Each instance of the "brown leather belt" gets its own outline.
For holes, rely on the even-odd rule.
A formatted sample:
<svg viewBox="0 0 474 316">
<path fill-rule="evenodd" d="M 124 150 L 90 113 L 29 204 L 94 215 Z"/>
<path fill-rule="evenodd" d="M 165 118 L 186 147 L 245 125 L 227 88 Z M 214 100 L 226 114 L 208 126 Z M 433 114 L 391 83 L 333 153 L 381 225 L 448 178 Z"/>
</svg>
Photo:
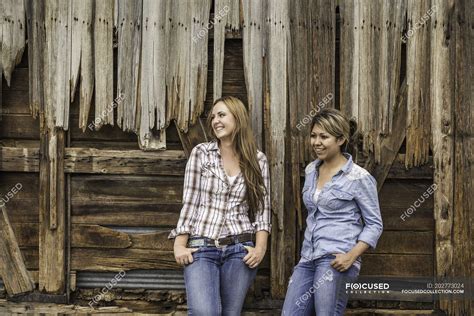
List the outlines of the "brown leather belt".
<svg viewBox="0 0 474 316">
<path fill-rule="evenodd" d="M 204 247 L 216 247 L 218 248 L 245 242 L 254 241 L 254 233 L 244 233 L 238 235 L 228 236 L 223 238 L 217 239 L 213 239 L 205 237 L 192 237 L 188 240 L 187 247 L 191 248 Z"/>
</svg>

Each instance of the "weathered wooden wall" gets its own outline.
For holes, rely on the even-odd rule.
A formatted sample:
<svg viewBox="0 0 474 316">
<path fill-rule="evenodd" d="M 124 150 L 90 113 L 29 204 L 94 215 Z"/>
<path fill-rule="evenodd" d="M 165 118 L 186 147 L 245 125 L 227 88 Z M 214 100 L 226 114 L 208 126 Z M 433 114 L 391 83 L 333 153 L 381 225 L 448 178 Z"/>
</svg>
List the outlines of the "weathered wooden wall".
<svg viewBox="0 0 474 316">
<path fill-rule="evenodd" d="M 291 269 L 299 257 L 305 212 L 299 197 L 302 169 L 310 159 L 307 138 L 308 130 L 296 128 L 298 123 L 330 93 L 335 95 L 326 106 L 339 108 L 359 120 L 364 142 L 357 152 L 358 162 L 365 165 L 379 180 L 381 206 L 385 229 L 377 249 L 364 255 L 361 275 L 392 276 L 472 275 L 473 270 L 468 241 L 472 233 L 473 209 L 466 197 L 472 193 L 472 66 L 473 62 L 472 23 L 473 7 L 467 0 L 422 2 L 400 1 L 394 7 L 383 1 L 366 2 L 359 0 L 335 1 L 306 1 L 291 8 L 286 1 L 267 7 L 261 3 L 242 1 L 242 32 L 222 32 L 222 25 L 217 26 L 217 50 L 212 39 L 208 44 L 208 61 L 198 61 L 208 66 L 204 111 L 210 108 L 213 97 L 221 94 L 238 96 L 249 106 L 258 139 L 269 156 L 272 170 L 274 222 L 271 251 L 265 258 L 249 298 L 283 298 Z M 22 61 L 12 74 L 10 86 L 2 82 L 0 134 L 0 193 L 6 192 L 17 183 L 23 184 L 22 190 L 8 202 L 8 213 L 27 267 L 40 287 L 49 292 L 61 293 L 75 286 L 75 275 L 81 271 L 116 271 L 136 269 L 180 270 L 173 259 L 171 242 L 165 238 L 178 219 L 186 154 L 195 141 L 201 139 L 199 125 L 192 126 L 188 134 L 178 131 L 172 123 L 163 134 L 152 136 L 166 142 L 166 152 L 142 152 L 144 136 L 137 142 L 137 135 L 122 131 L 132 129 L 130 123 L 122 122 L 121 128 L 104 125 L 98 132 L 86 128 L 100 113 L 110 96 L 100 94 L 105 88 L 93 99 L 87 86 L 71 95 L 69 130 L 55 138 L 40 132 L 41 120 L 30 115 L 44 115 L 42 105 L 34 103 L 42 87 L 28 88 L 28 76 L 38 76 L 42 68 L 24 54 Z M 418 306 L 415 298 L 393 293 L 392 302 L 356 300 L 351 305 L 377 307 Z M 439 9 L 426 25 L 405 43 L 398 37 L 429 8 L 434 3 Z M 434 182 L 439 185 L 439 189 L 405 220 L 399 218 Z M 116 86 L 118 70 L 116 66 L 95 74 L 95 83 Z M 441 309 L 453 312 L 472 309 L 472 305 L 448 301 L 441 303 Z M 59 262 L 54 278 L 48 279 L 46 272 L 50 262 Z M 40 168 L 59 170 L 53 177 L 40 178 Z M 147 301 L 145 291 L 140 304 L 157 307 L 164 299 Z M 37 33 L 31 42 L 41 48 L 42 31 L 32 28 Z M 79 298 L 85 302 L 95 292 L 78 290 Z M 59 229 L 65 229 L 66 244 L 53 236 Z M 49 246 L 47 255 L 39 253 L 39 243 Z M 157 92 L 142 86 L 142 97 Z M 90 97 L 92 103 L 88 118 L 84 108 Z M 179 93 L 171 98 L 176 116 L 176 109 Z M 437 305 L 428 301 L 420 307 L 431 309 Z M 55 203 L 63 200 L 65 216 Z M 113 84 L 103 78 L 115 73 Z M 222 75 L 222 90 L 214 77 Z M 265 300 L 254 307 L 275 304 Z M 132 103 L 128 103 L 119 111 L 128 111 Z M 56 198 L 51 198 L 48 190 L 56 191 Z M 159 74 L 149 73 L 142 79 L 154 77 Z M 40 149 L 40 144 L 48 144 L 49 150 Z M 292 183 L 288 191 L 281 183 Z M 120 45 L 110 55 L 117 56 Z M 43 13 L 35 11 L 39 20 Z M 82 45 L 89 45 L 86 37 Z"/>
<path fill-rule="evenodd" d="M 123 269 L 179 269 L 173 261 L 171 242 L 166 239 L 169 230 L 176 224 L 180 210 L 183 171 L 186 159 L 176 131 L 169 127 L 167 134 L 167 150 L 159 155 L 140 151 L 134 135 L 109 127 L 93 132 L 87 129 L 84 134 L 77 124 L 79 117 L 76 101 L 71 107 L 72 123 L 70 131 L 66 133 L 67 142 L 65 150 L 65 171 L 69 178 L 67 199 L 70 203 L 70 218 L 71 249 L 70 272 L 85 271 L 119 271 Z M 403 167 L 403 155 L 399 155 L 380 194 L 385 230 L 377 250 L 364 256 L 362 275 L 406 276 L 423 276 L 433 273 L 433 209 L 432 200 L 426 201 L 413 217 L 402 223 L 399 216 L 431 185 L 431 171 L 429 167 L 415 168 L 405 171 Z M 0 138 L 3 146 L 0 185 L 2 193 L 18 182 L 23 184 L 23 189 L 8 205 L 11 220 L 28 267 L 32 271 L 38 271 L 38 198 L 39 192 L 38 163 L 39 130 L 38 123 L 28 113 L 28 70 L 26 61 L 14 72 L 11 88 L 4 86 L 4 113 L 0 133 Z M 240 39 L 226 40 L 223 93 L 237 96 L 247 101 L 243 72 L 242 43 Z M 269 253 L 259 273 L 258 286 L 260 291 L 268 292 L 270 287 Z M 108 227 L 118 228 L 122 227 L 148 228 L 157 232 L 142 234 L 127 234 Z M 213 92 L 210 88 L 205 108 L 210 108 Z"/>
</svg>

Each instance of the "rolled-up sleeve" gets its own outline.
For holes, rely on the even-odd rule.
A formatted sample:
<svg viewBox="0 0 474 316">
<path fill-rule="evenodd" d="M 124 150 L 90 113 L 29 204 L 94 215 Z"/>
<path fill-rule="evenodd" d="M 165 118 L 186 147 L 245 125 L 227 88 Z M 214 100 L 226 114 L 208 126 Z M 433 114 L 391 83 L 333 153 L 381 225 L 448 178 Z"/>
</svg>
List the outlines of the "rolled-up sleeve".
<svg viewBox="0 0 474 316">
<path fill-rule="evenodd" d="M 361 214 L 365 224 L 362 231 L 358 237 L 358 241 L 362 241 L 368 244 L 373 249 L 375 249 L 383 230 L 383 226 L 378 197 L 376 181 L 370 174 L 368 174 L 360 179 L 359 178 L 359 183 L 356 196 L 356 201 L 361 211 Z"/>
<path fill-rule="evenodd" d="M 174 238 L 178 235 L 183 234 L 191 234 L 193 226 L 192 222 L 194 213 L 198 208 L 200 197 L 201 175 L 201 151 L 197 146 L 192 150 L 186 165 L 183 189 L 183 206 L 181 210 L 179 220 L 176 228 L 172 230 L 168 237 L 170 239 Z"/>
<path fill-rule="evenodd" d="M 263 205 L 256 215 L 255 221 L 253 225 L 256 232 L 264 230 L 271 233 L 271 214 L 270 191 L 270 179 L 269 168 L 267 159 L 263 153 L 260 154 L 264 156 L 259 160 L 260 166 L 264 183 L 266 189 L 264 195 L 264 201 Z"/>
</svg>

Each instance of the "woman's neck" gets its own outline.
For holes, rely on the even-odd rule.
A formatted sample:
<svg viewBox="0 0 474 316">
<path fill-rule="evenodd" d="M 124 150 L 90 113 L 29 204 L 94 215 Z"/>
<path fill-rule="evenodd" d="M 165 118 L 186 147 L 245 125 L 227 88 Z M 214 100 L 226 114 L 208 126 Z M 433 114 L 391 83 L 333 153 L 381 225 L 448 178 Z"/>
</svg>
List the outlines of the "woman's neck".
<svg viewBox="0 0 474 316">
<path fill-rule="evenodd" d="M 235 155 L 235 151 L 233 142 L 231 140 L 226 139 L 222 140 L 218 140 L 219 148 L 222 154 L 230 154 Z"/>
<path fill-rule="evenodd" d="M 323 160 L 323 164 L 326 166 L 323 168 L 331 170 L 335 169 L 339 169 L 347 162 L 347 158 L 341 153 L 327 159 Z"/>
</svg>

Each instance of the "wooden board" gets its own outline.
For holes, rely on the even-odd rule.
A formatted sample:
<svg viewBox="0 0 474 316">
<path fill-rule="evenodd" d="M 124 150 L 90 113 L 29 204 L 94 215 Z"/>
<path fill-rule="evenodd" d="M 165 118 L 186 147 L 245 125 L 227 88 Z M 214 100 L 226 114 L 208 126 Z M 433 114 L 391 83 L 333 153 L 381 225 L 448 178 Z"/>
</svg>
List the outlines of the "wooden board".
<svg viewBox="0 0 474 316">
<path fill-rule="evenodd" d="M 402 277 L 419 276 L 432 277 L 434 272 L 433 267 L 434 259 L 433 255 L 411 255 L 389 254 L 365 254 L 362 258 L 362 265 L 360 273 L 361 276 L 367 275 L 373 276 L 377 275 L 382 276 L 395 276 Z"/>
<path fill-rule="evenodd" d="M 454 27 L 456 47 L 455 66 L 455 100 L 454 108 L 455 124 L 454 157 L 455 161 L 454 176 L 454 207 L 455 213 L 453 222 L 454 226 L 454 274 L 474 278 L 474 204 L 473 200 L 474 192 L 474 165 L 472 159 L 474 155 L 474 75 L 472 69 L 474 62 L 474 38 L 473 33 L 474 5 L 472 1 L 459 0 L 455 4 L 455 13 L 457 17 L 454 21 Z M 474 314 L 474 300 L 462 302 L 454 302 L 453 310 L 459 313 Z M 471 25 L 469 29 L 469 20 Z"/>
<path fill-rule="evenodd" d="M 13 295 L 31 291 L 35 288 L 34 283 L 27 269 L 11 225 L 9 221 L 7 212 L 5 207 L 0 207 L 1 212 L 0 217 L 0 275 L 5 285 L 7 292 L 11 295 Z"/>
<path fill-rule="evenodd" d="M 11 75 L 16 65 L 20 62 L 25 46 L 26 41 L 25 40 L 25 6 L 23 1 L 16 1 L 8 0 L 2 2 L 2 9 L 0 15 L 2 31 L 2 46 L 0 49 L 1 66 L 0 68 L 4 75 L 8 85 L 10 85 Z"/>
<path fill-rule="evenodd" d="M 125 174 L 162 175 L 174 175 L 183 176 L 186 162 L 185 156 L 183 151 L 177 151 L 169 150 L 155 153 L 138 150 L 104 150 L 73 148 L 67 148 L 65 154 L 65 172 L 74 173 L 92 173 Z"/>
<path fill-rule="evenodd" d="M 406 167 L 418 166 L 426 163 L 429 156 L 429 147 L 430 143 L 426 140 L 430 138 L 431 131 L 430 110 L 430 95 L 428 92 L 430 88 L 430 65 L 432 61 L 430 59 L 430 35 L 431 23 L 436 23 L 429 18 L 418 27 L 422 17 L 425 17 L 431 8 L 431 1 L 424 1 L 408 0 L 408 5 L 407 16 L 408 20 L 407 27 L 407 33 L 403 36 L 407 44 L 407 79 L 408 89 L 406 131 Z"/>
<path fill-rule="evenodd" d="M 94 58 L 95 106 L 95 113 L 94 120 L 89 122 L 94 122 L 94 129 L 98 129 L 104 125 L 110 124 L 114 125 L 114 112 L 110 110 L 113 104 L 113 82 L 114 84 L 113 73 L 114 69 L 113 62 L 113 22 L 114 0 L 102 0 L 104 1 L 94 2 L 94 18 L 93 35 L 94 41 L 93 45 L 94 49 Z M 78 123 L 71 126 L 78 126 Z"/>
<path fill-rule="evenodd" d="M 142 22 L 142 0 L 133 1 L 125 0 L 119 0 L 118 5 L 117 43 L 118 47 L 117 62 L 117 91 L 116 95 L 122 99 L 117 106 L 117 125 L 125 131 L 130 131 L 137 132 L 138 125 L 136 119 L 137 107 L 139 91 L 139 82 L 140 78 L 139 67 L 140 65 L 142 29 L 140 26 Z"/>
</svg>

